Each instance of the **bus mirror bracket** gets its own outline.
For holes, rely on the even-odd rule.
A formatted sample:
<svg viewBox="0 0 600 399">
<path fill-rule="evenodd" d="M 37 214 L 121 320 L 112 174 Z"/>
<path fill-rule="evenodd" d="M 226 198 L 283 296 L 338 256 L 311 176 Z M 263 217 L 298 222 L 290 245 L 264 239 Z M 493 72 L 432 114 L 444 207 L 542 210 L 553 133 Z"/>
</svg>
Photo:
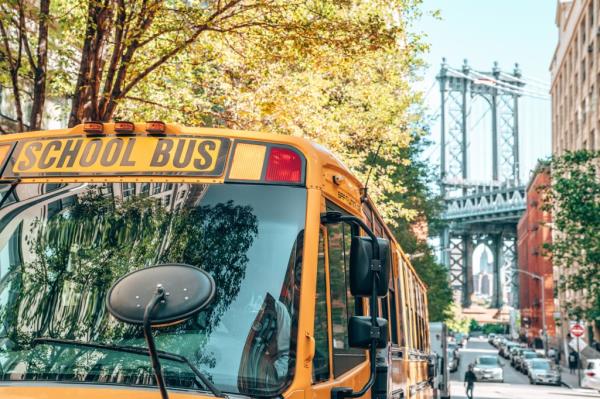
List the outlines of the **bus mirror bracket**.
<svg viewBox="0 0 600 399">
<path fill-rule="evenodd" d="M 187 320 L 209 305 L 213 299 L 216 291 L 215 282 L 211 275 L 199 268 L 184 264 L 163 264 L 136 270 L 123 276 L 112 285 L 108 292 L 106 300 L 106 308 L 117 320 L 130 324 L 142 326 L 156 380 L 162 399 L 169 399 L 156 347 L 152 333 L 152 328 L 179 324 Z"/>
<path fill-rule="evenodd" d="M 387 321 L 378 317 L 378 297 L 387 295 L 389 272 L 389 241 L 382 239 L 378 239 L 362 219 L 351 215 L 345 215 L 340 212 L 330 211 L 321 214 L 321 223 L 326 225 L 346 222 L 362 228 L 369 237 L 356 236 L 352 237 L 350 270 L 351 280 L 363 276 L 370 285 L 370 290 L 366 291 L 361 283 L 356 286 L 356 290 L 352 290 L 352 281 L 351 290 L 353 296 L 369 296 L 370 315 L 361 317 L 356 316 L 349 320 L 349 326 L 354 332 L 359 331 L 353 339 L 353 343 L 358 344 L 369 350 L 370 374 L 368 382 L 359 390 L 355 391 L 347 387 L 340 387 L 331 389 L 331 399 L 359 398 L 371 389 L 374 384 L 377 370 L 376 365 L 377 348 L 384 348 L 387 344 Z M 358 338 L 363 336 L 363 331 L 368 337 L 367 342 Z M 381 319 L 385 328 L 385 333 L 383 333 Z M 371 324 L 365 324 L 369 319 Z M 355 255 L 351 255 L 354 249 Z M 383 285 L 385 290 L 380 289 Z"/>
</svg>

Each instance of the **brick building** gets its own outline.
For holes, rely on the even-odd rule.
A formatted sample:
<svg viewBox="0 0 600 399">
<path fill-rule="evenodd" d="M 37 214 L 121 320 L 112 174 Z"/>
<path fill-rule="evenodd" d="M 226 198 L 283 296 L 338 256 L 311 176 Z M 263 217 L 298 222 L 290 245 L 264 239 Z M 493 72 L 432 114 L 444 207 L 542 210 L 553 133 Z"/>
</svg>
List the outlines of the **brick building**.
<svg viewBox="0 0 600 399">
<path fill-rule="evenodd" d="M 521 325 L 520 336 L 539 349 L 543 347 L 543 337 L 541 333 L 543 328 L 542 312 L 544 311 L 549 345 L 554 347 L 558 344 L 554 314 L 555 310 L 553 269 L 551 259 L 544 255 L 543 244 L 551 242 L 552 237 L 550 213 L 542 210 L 542 199 L 537 190 L 539 186 L 550 184 L 550 175 L 546 169 L 538 168 L 539 172 L 533 175 L 527 189 L 527 208 L 517 226 L 517 240 L 519 269 L 537 276 L 541 276 L 544 287 L 544 307 L 542 303 L 541 281 L 525 273 L 519 273 L 519 304 L 521 315 Z"/>
</svg>

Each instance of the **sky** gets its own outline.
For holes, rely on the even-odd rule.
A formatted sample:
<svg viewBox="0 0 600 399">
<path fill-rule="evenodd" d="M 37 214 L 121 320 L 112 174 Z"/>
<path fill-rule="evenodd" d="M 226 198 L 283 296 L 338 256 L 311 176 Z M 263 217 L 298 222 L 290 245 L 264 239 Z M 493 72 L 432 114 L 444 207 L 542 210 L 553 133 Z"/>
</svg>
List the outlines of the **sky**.
<svg viewBox="0 0 600 399">
<path fill-rule="evenodd" d="M 429 66 L 417 86 L 426 93 L 426 101 L 433 116 L 438 112 L 440 100 L 439 89 L 435 80 L 442 58 L 446 57 L 448 64 L 459 70 L 465 58 L 469 65 L 478 71 L 490 71 L 495 60 L 504 72 L 512 72 L 515 62 L 519 63 L 524 78 L 535 80 L 536 87 L 530 85 L 529 89 L 544 93 L 547 99 L 521 98 L 519 111 L 521 180 L 527 182 L 530 170 L 534 167 L 538 158 L 544 158 L 550 154 L 551 146 L 550 103 L 548 89 L 550 79 L 549 66 L 557 41 L 558 33 L 554 23 L 556 0 L 424 0 L 422 7 L 425 15 L 415 25 L 413 31 L 426 33 L 426 40 L 431 46 L 429 53 L 423 57 Z M 472 103 L 469 121 L 470 130 L 469 145 L 469 173 L 471 179 L 484 180 L 491 178 L 491 112 L 482 99 Z M 432 138 L 435 143 L 424 155 L 434 162 L 439 161 L 439 117 L 432 125 Z M 441 20 L 428 15 L 434 10 L 440 10 Z"/>
</svg>

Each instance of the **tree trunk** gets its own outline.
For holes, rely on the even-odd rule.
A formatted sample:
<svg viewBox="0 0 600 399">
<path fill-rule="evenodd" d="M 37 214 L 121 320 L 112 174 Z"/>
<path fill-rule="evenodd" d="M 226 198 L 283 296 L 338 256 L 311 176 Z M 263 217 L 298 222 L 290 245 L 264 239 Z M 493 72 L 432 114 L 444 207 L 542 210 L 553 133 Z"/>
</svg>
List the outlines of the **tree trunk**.
<svg viewBox="0 0 600 399">
<path fill-rule="evenodd" d="M 41 128 L 43 114 L 46 95 L 47 67 L 48 41 L 48 28 L 49 16 L 50 0 L 40 0 L 39 23 L 37 51 L 37 65 L 32 65 L 34 72 L 33 100 L 30 118 L 29 130 L 40 130 Z"/>
<path fill-rule="evenodd" d="M 81 55 L 80 67 L 76 85 L 72 101 L 69 119 L 68 126 L 72 127 L 80 123 L 85 99 L 86 101 L 86 94 L 89 90 L 89 79 L 93 44 L 96 34 L 97 27 L 96 20 L 99 9 L 92 1 L 88 5 L 88 11 L 85 37 Z"/>
<path fill-rule="evenodd" d="M 19 55 L 16 60 L 13 57 L 10 47 L 7 32 L 1 20 L 0 21 L 0 32 L 4 48 L 5 57 L 8 64 L 14 98 L 15 98 L 15 108 L 17 123 L 17 128 L 20 133 L 24 130 L 23 115 L 20 94 L 18 74 L 20 63 L 20 50 Z"/>
</svg>

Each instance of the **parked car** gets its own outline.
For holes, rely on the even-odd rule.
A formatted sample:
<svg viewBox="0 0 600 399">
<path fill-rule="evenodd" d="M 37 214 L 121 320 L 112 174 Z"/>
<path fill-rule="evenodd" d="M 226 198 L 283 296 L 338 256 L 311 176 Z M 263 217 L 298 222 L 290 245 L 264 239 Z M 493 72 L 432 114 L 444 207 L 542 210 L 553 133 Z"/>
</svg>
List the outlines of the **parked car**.
<svg viewBox="0 0 600 399">
<path fill-rule="evenodd" d="M 535 358 L 527 361 L 528 365 L 528 375 L 530 383 L 534 385 L 541 384 L 561 385 L 561 378 L 560 369 L 556 366 L 555 366 L 551 360 L 538 358 Z"/>
<path fill-rule="evenodd" d="M 589 359 L 587 363 L 581 383 L 581 388 L 589 388 L 597 390 L 600 392 L 600 359 Z"/>
<path fill-rule="evenodd" d="M 488 343 L 494 346 L 495 346 L 494 343 L 495 338 L 496 340 L 496 335 L 495 333 L 492 333 L 488 334 Z"/>
<path fill-rule="evenodd" d="M 493 339 L 492 344 L 493 346 L 499 349 L 502 344 L 506 342 L 506 338 L 502 336 L 497 336 Z"/>
<path fill-rule="evenodd" d="M 504 382 L 504 372 L 503 367 L 504 365 L 497 356 L 491 355 L 486 355 L 482 356 L 477 356 L 474 367 L 474 372 L 478 381 L 487 381 Z"/>
<path fill-rule="evenodd" d="M 515 368 L 523 373 L 527 373 L 526 367 L 527 367 L 525 363 L 526 360 L 538 358 L 540 355 L 538 354 L 534 351 L 530 350 L 526 350 L 521 353 L 521 355 L 517 356 L 515 360 Z"/>
<path fill-rule="evenodd" d="M 509 354 L 512 347 L 518 347 L 519 345 L 518 343 L 511 341 L 506 341 L 505 343 L 500 346 L 499 354 L 503 357 L 508 359 L 509 358 Z"/>
<path fill-rule="evenodd" d="M 454 342 L 448 342 L 447 345 L 448 350 L 451 350 L 454 354 L 455 359 L 456 357 L 457 365 L 460 363 L 460 355 L 458 345 Z"/>
<path fill-rule="evenodd" d="M 467 339 L 467 335 L 462 333 L 455 333 L 454 337 L 458 346 L 462 348 L 462 347 L 466 345 Z"/>
<path fill-rule="evenodd" d="M 546 358 L 542 355 L 538 354 L 537 355 L 536 357 L 528 358 L 522 360 L 521 371 L 522 373 L 527 375 L 532 362 L 537 359 L 544 359 Z"/>
<path fill-rule="evenodd" d="M 458 369 L 458 359 L 455 354 L 451 349 L 447 349 L 447 354 L 448 364 L 447 364 L 449 372 L 456 372 Z"/>
<path fill-rule="evenodd" d="M 511 348 L 509 355 L 509 361 L 510 359 L 511 366 L 515 367 L 516 365 L 516 361 L 517 357 L 521 355 L 525 349 L 526 348 L 518 347 L 520 346 L 515 346 Z"/>
</svg>

